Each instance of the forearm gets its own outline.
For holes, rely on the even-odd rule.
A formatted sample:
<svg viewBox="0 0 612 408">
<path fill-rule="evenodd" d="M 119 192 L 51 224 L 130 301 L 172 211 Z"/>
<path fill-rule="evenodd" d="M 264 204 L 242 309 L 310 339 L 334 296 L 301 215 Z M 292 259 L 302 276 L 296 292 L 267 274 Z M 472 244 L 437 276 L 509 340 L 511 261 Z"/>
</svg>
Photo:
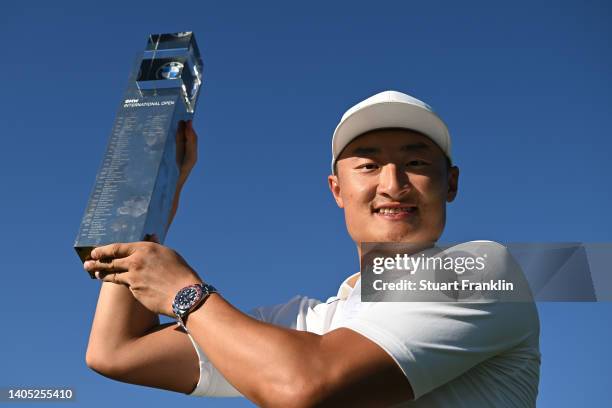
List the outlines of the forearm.
<svg viewBox="0 0 612 408">
<path fill-rule="evenodd" d="M 92 326 L 88 348 L 88 353 L 99 351 L 111 351 L 115 350 L 131 340 L 143 336 L 153 328 L 159 325 L 159 318 L 157 314 L 153 313 L 143 306 L 133 295 L 127 286 L 106 282 L 102 282 L 94 319 Z M 174 218 L 178 207 L 180 194 L 187 176 L 181 175 L 177 184 L 172 206 L 165 229 L 166 234 Z M 157 242 L 157 237 L 153 236 L 149 238 Z"/>
<path fill-rule="evenodd" d="M 321 373 L 323 368 L 316 352 L 322 337 L 313 333 L 288 329 L 261 322 L 239 311 L 217 294 L 213 294 L 206 301 L 203 306 L 190 314 L 187 323 L 188 330 L 213 364 L 231 384 L 235 386 L 243 395 L 260 405 L 268 405 L 272 403 L 284 405 L 289 401 L 295 402 L 312 380 L 309 373 Z"/>
<path fill-rule="evenodd" d="M 177 186 L 177 190 L 176 195 L 171 208 L 168 219 L 165 229 L 166 234 L 170 226 L 173 221 L 177 211 L 179 203 L 179 201 L 180 189 L 182 188 Z"/>
<path fill-rule="evenodd" d="M 91 329 L 87 353 L 89 358 L 93 358 L 97 355 L 109 355 L 131 340 L 140 337 L 159 324 L 159 319 L 158 315 L 148 310 L 135 299 L 128 287 L 107 282 L 102 282 L 94 318 Z"/>
<path fill-rule="evenodd" d="M 180 196 L 184 185 L 186 181 L 187 175 L 181 174 L 178 179 L 176 188 L 171 209 L 169 215 L 165 230 L 166 230 L 166 234 L 169 228 L 172 223 L 177 212 L 180 200 Z"/>
<path fill-rule="evenodd" d="M 170 390 L 186 394 L 192 392 L 198 381 L 200 373 L 197 355 L 185 333 L 177 329 L 176 323 L 160 324 L 158 315 L 148 310 L 137 300 L 126 286 L 109 282 L 102 282 L 86 355 L 86 363 L 89 368 L 107 377 L 123 382 Z"/>
</svg>

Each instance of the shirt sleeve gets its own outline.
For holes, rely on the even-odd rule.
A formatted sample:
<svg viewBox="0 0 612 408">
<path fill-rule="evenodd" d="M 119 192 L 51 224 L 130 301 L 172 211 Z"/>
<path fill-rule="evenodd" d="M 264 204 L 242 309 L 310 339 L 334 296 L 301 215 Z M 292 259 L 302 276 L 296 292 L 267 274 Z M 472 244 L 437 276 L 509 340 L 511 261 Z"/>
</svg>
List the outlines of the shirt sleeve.
<svg viewBox="0 0 612 408">
<path fill-rule="evenodd" d="M 186 331 L 197 353 L 199 361 L 200 374 L 198 382 L 194 390 L 188 395 L 193 396 L 227 397 L 237 397 L 244 396 L 235 388 L 225 378 L 214 366 L 209 360 L 188 331 Z"/>
<path fill-rule="evenodd" d="M 306 313 L 304 312 L 308 307 L 312 307 L 321 301 L 309 298 L 300 295 L 296 295 L 287 302 L 270 306 L 261 306 L 251 309 L 248 314 L 261 321 L 289 328 L 297 328 L 300 324 L 300 320 L 305 318 Z M 193 391 L 187 395 L 194 396 L 227 397 L 238 397 L 243 396 L 236 388 L 232 386 L 218 370 L 212 364 L 193 338 L 189 332 L 187 333 L 198 355 L 200 370 L 200 375 L 198 383 Z"/>
<path fill-rule="evenodd" d="M 452 380 L 483 361 L 517 346 L 530 336 L 539 334 L 539 321 L 534 303 L 526 301 L 512 302 L 493 300 L 483 300 L 475 302 L 363 302 L 358 312 L 341 322 L 337 327 L 346 327 L 363 335 L 377 344 L 393 358 L 409 381 L 416 399 Z M 491 267 L 497 273 L 504 272 L 508 265 L 507 251 L 503 246 L 493 258 L 500 263 Z"/>
</svg>

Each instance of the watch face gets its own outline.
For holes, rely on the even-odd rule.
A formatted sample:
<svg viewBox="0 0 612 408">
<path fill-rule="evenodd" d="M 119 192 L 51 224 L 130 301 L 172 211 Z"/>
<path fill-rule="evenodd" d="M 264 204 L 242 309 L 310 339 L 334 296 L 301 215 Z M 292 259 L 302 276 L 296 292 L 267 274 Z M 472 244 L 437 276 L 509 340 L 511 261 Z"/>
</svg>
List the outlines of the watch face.
<svg viewBox="0 0 612 408">
<path fill-rule="evenodd" d="M 192 285 L 181 290 L 177 295 L 174 303 L 176 307 L 180 310 L 188 310 L 201 298 L 202 294 L 202 290 L 200 286 L 196 285 Z"/>
</svg>

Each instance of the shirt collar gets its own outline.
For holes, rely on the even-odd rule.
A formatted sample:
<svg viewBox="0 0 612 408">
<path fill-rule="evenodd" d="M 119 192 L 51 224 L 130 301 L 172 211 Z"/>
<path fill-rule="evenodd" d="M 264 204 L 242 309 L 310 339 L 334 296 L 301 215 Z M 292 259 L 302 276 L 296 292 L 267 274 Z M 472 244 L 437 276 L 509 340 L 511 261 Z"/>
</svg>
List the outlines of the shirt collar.
<svg viewBox="0 0 612 408">
<path fill-rule="evenodd" d="M 341 299 L 342 300 L 346 300 L 354 288 L 349 285 L 348 281 L 356 275 L 360 273 L 361 272 L 356 272 L 345 279 L 340 286 L 337 296 L 337 298 Z M 355 286 L 357 285 L 357 281 L 361 279 L 360 278 L 356 281 L 355 282 Z"/>
</svg>

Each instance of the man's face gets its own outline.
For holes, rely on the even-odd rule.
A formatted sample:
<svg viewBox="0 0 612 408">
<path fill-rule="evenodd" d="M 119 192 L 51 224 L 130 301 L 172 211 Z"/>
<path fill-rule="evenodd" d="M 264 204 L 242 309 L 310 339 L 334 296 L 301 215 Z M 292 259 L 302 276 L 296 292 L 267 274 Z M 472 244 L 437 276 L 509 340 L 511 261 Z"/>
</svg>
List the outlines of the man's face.
<svg viewBox="0 0 612 408">
<path fill-rule="evenodd" d="M 430 243 L 437 241 L 444 228 L 446 216 L 446 202 L 452 202 L 456 196 L 459 171 L 457 167 L 448 168 L 445 155 L 435 143 L 420 133 L 404 129 L 381 129 L 368 132 L 352 141 L 343 151 L 337 161 L 337 175 L 330 175 L 328 179 L 330 188 L 339 207 L 344 209 L 346 222 L 349 233 L 355 242 L 397 242 Z"/>
</svg>

